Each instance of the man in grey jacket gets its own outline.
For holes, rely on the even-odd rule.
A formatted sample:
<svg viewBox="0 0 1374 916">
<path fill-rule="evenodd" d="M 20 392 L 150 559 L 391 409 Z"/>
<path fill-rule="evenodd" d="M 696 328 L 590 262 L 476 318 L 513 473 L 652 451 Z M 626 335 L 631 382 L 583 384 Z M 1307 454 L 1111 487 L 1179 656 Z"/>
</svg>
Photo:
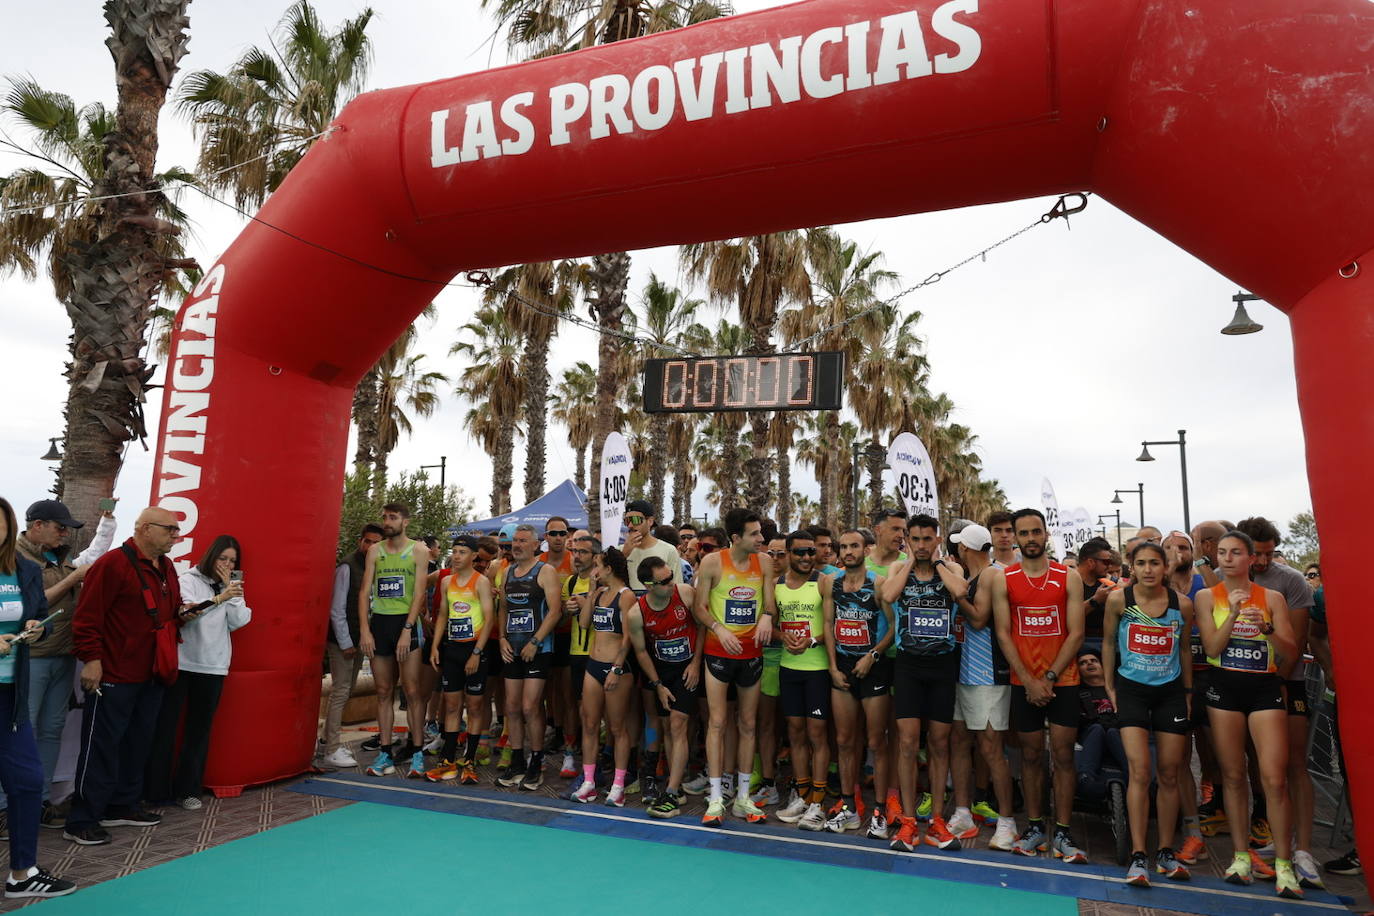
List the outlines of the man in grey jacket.
<svg viewBox="0 0 1374 916">
<path fill-rule="evenodd" d="M 316 764 L 320 768 L 337 769 L 357 766 L 357 762 L 350 750 L 338 742 L 342 715 L 359 672 L 364 656 L 356 649 L 359 638 L 358 595 L 369 549 L 384 538 L 384 531 L 377 524 L 367 524 L 361 530 L 356 550 L 336 567 L 331 604 L 331 616 L 326 645 L 332 684 Z"/>
</svg>

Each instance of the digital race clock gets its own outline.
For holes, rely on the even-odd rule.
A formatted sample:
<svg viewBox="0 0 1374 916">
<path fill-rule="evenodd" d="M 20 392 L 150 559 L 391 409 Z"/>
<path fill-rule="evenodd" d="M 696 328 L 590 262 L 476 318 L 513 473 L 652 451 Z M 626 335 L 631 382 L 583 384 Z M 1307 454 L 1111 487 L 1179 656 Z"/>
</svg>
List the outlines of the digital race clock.
<svg viewBox="0 0 1374 916">
<path fill-rule="evenodd" d="M 777 354 L 645 360 L 643 385 L 644 409 L 646 413 L 799 410 L 837 410 L 841 405 L 844 354 L 839 352 Z"/>
</svg>

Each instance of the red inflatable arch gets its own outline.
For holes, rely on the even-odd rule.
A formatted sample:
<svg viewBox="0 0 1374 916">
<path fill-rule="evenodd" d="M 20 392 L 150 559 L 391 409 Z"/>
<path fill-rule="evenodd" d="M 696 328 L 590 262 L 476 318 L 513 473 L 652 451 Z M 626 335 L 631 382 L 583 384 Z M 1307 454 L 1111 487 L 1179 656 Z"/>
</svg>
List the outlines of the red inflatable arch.
<svg viewBox="0 0 1374 916">
<path fill-rule="evenodd" d="M 1374 633 L 1356 620 L 1372 501 L 1367 486 L 1374 445 L 1374 134 L 1374 5 L 1366 0 L 946 0 L 813 0 L 604 47 L 418 86 L 370 93 L 353 102 L 208 274 L 181 311 L 164 404 L 153 500 L 184 517 L 180 559 L 193 559 L 217 531 L 238 534 L 252 563 L 255 622 L 236 637 L 235 663 L 217 720 L 207 782 L 224 790 L 292 775 L 308 767 L 316 734 L 320 665 L 353 385 L 447 280 L 465 269 L 758 233 L 1090 189 L 1287 312 L 1291 317 L 1313 498 L 1323 537 L 1341 694 L 1374 695 Z M 1374 736 L 1358 703 L 1343 708 L 1355 801 L 1362 814 L 1374 805 Z M 1363 816 L 1361 846 L 1374 850 L 1374 816 Z"/>
</svg>

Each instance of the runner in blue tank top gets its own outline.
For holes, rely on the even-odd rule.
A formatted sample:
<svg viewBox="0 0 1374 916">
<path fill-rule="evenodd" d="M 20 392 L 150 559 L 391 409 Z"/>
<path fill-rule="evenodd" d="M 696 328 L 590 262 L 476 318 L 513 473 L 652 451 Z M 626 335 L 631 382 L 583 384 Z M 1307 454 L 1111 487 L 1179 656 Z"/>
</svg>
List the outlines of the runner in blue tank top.
<svg viewBox="0 0 1374 916">
<path fill-rule="evenodd" d="M 1151 773 L 1150 737 L 1153 731 L 1156 753 L 1159 844 L 1154 869 L 1172 880 L 1187 880 L 1191 875 L 1173 852 L 1173 837 L 1179 809 L 1179 778 L 1190 725 L 1189 709 L 1192 669 L 1189 646 L 1193 621 L 1192 601 L 1167 586 L 1168 569 L 1165 548 L 1148 541 L 1138 544 L 1130 553 L 1133 586 L 1111 592 L 1105 608 L 1103 662 L 1106 689 L 1116 708 L 1130 771 L 1127 799 L 1133 850 L 1126 883 L 1143 887 L 1149 886 L 1149 865 L 1145 850 L 1150 809 L 1149 788 Z"/>
</svg>

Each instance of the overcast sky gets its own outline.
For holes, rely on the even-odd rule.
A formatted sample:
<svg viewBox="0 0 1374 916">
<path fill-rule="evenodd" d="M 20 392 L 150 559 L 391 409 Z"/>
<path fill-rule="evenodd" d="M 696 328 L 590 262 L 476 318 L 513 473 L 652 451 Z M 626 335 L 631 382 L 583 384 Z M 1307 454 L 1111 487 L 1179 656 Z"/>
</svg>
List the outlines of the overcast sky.
<svg viewBox="0 0 1374 916">
<path fill-rule="evenodd" d="M 1216 333 L 1231 317 L 1236 284 L 1096 197 L 1068 229 L 1062 221 L 1042 227 L 902 301 L 903 309 L 921 311 L 934 390 L 947 392 L 958 407 L 954 419 L 976 431 L 986 472 L 999 479 L 1014 505 L 1037 504 L 1041 477 L 1052 480 L 1061 506 L 1108 514 L 1114 489 L 1144 484 L 1146 522 L 1164 527 L 1182 525 L 1178 449 L 1157 446 L 1154 464 L 1135 463 L 1142 439 L 1172 439 L 1180 427 L 1188 430 L 1192 520 L 1264 514 L 1282 523 L 1310 506 L 1287 317 L 1263 302 L 1249 306 L 1263 333 L 1233 339 Z M 48 283 L 0 277 L 4 346 L 0 382 L 12 395 L 0 444 L 0 492 L 21 508 L 45 495 L 53 477 L 40 455 L 60 433 L 67 320 Z M 27 76 L 78 101 L 114 103 L 114 82 L 99 3 L 58 0 L 46 4 L 10 5 L 0 43 L 0 76 Z M 372 88 L 389 88 L 475 71 L 506 62 L 503 48 L 488 41 L 493 27 L 470 0 L 461 3 L 376 0 Z M 1053 200 L 1028 201 L 841 226 L 865 248 L 880 250 L 907 286 L 1033 221 Z M 287 5 L 284 1 L 203 2 L 191 4 L 190 50 L 180 75 L 202 68 L 224 70 L 247 45 L 261 44 Z M 477 517 L 487 516 L 491 465 L 462 431 L 463 404 L 448 393 L 440 410 L 392 454 L 392 469 L 410 469 L 448 457 L 451 476 L 477 504 Z M 189 191 L 181 199 L 196 221 L 191 253 L 209 267 L 242 227 L 242 219 Z M 439 298 L 439 316 L 427 336 L 432 363 L 455 378 L 463 366 L 443 355 L 476 301 L 470 290 L 449 290 Z M 126 519 L 149 499 L 152 455 L 133 445 L 119 483 Z M 186 122 L 169 109 L 162 117 L 160 167 L 195 165 L 194 140 Z M 675 249 L 636 252 L 631 290 L 636 301 L 650 271 L 677 278 Z M 567 326 L 554 343 L 553 372 L 594 351 L 593 334 Z M 573 473 L 573 455 L 560 428 L 552 428 L 549 442 L 548 486 Z M 315 5 L 331 26 L 361 10 L 362 3 L 321 0 Z M 807 468 L 794 467 L 793 486 L 815 496 Z M 1137 522 L 1136 498 L 1124 496 L 1123 521 Z M 515 502 L 520 503 L 523 456 L 517 454 Z M 8 174 L 20 161 L 0 153 L 0 170 Z M 777 4 L 736 0 L 741 12 Z M 1227 397 L 1228 419 L 1213 419 L 1221 397 Z M 160 397 L 149 405 L 150 423 L 157 423 Z M 3 127 L 18 140 L 25 134 L 10 120 Z M 692 511 L 707 512 L 702 487 Z M 1262 429 L 1269 448 L 1250 449 Z M 1238 387 L 1249 392 L 1245 400 L 1227 396 Z"/>
</svg>

